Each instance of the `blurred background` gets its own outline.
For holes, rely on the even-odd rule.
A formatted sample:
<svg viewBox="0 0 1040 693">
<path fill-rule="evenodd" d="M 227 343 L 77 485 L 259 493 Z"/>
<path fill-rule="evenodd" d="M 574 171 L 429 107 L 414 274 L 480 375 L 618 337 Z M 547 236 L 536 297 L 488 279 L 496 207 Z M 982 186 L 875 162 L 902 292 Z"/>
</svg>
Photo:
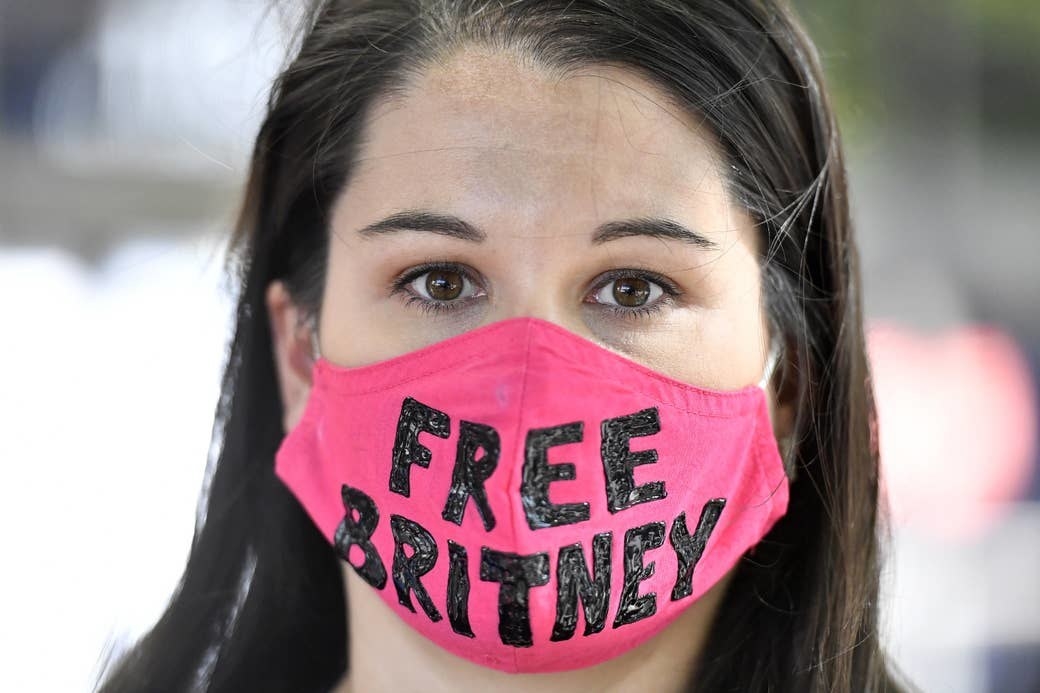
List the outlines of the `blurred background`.
<svg viewBox="0 0 1040 693">
<path fill-rule="evenodd" d="M 3 329 L 0 344 L 0 451 L 4 474 L 0 497 L 6 581 L 0 599 L 1 690 L 66 691 L 89 689 L 106 643 L 127 644 L 156 618 L 178 578 L 188 548 L 207 455 L 231 306 L 223 252 L 270 81 L 281 66 L 290 18 L 256 0 L 0 0 L 0 289 Z M 795 2 L 819 47 L 846 138 L 881 424 L 883 471 L 892 513 L 883 592 L 884 635 L 895 661 L 924 691 L 1028 693 L 1040 692 L 1040 406 L 1040 10 L 1034 0 L 879 1 L 802 0 Z"/>
</svg>

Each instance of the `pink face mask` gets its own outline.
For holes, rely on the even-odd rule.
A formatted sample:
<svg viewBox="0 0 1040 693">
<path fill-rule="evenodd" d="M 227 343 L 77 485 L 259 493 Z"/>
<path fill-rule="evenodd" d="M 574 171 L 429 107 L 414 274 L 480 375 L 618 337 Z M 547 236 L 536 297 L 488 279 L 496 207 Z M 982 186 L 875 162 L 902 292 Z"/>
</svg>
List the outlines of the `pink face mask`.
<svg viewBox="0 0 1040 693">
<path fill-rule="evenodd" d="M 617 656 L 657 634 L 722 578 L 787 510 L 788 484 L 770 423 L 763 383 L 727 393 L 696 387 L 665 376 L 544 320 L 519 318 L 494 323 L 386 361 L 356 368 L 338 367 L 319 357 L 313 368 L 313 386 L 304 414 L 277 451 L 276 470 L 338 552 L 406 624 L 448 651 L 473 662 L 507 672 L 549 672 L 587 667 Z"/>
</svg>

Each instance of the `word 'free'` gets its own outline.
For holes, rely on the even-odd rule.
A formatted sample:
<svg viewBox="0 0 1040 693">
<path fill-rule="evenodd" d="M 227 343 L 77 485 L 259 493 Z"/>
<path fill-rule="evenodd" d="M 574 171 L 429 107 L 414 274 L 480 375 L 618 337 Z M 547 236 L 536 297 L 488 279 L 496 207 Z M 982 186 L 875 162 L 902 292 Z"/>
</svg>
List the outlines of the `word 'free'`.
<svg viewBox="0 0 1040 693">
<path fill-rule="evenodd" d="M 552 503 L 549 498 L 550 483 L 575 479 L 575 465 L 567 462 L 549 464 L 548 451 L 551 447 L 583 441 L 584 423 L 577 421 L 550 427 L 530 429 L 526 434 L 520 489 L 521 500 L 529 527 L 534 530 L 586 521 L 590 515 L 589 502 Z M 637 485 L 632 474 L 635 467 L 657 462 L 657 450 L 630 451 L 630 438 L 655 435 L 661 431 L 657 408 L 649 408 L 627 415 L 603 420 L 600 425 L 601 441 L 600 456 L 604 473 L 607 509 L 614 514 L 638 504 L 663 499 L 667 495 L 664 482 L 659 480 Z M 474 501 L 486 531 L 492 531 L 496 522 L 484 485 L 497 468 L 501 451 L 500 435 L 492 426 L 461 420 L 451 484 L 442 514 L 444 519 L 460 526 L 469 498 Z M 426 432 L 444 440 L 450 436 L 450 417 L 445 413 L 407 396 L 403 401 L 397 425 L 389 481 L 389 490 L 406 497 L 411 496 L 410 473 L 412 465 L 428 469 L 432 459 L 432 452 L 419 441 L 419 433 Z"/>
</svg>

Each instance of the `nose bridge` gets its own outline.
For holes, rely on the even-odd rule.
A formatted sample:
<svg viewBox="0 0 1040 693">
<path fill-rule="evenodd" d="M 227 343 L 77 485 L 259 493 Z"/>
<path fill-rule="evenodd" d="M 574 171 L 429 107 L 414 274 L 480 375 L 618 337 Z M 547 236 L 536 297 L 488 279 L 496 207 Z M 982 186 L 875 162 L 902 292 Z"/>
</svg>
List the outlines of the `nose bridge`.
<svg viewBox="0 0 1040 693">
<path fill-rule="evenodd" d="M 501 245 L 498 250 L 502 259 L 495 274 L 488 322 L 521 317 L 532 317 L 555 323 L 569 329 L 573 328 L 578 311 L 574 304 L 580 297 L 575 298 L 575 284 L 579 279 L 572 264 L 566 260 L 568 253 L 543 232 L 539 234 L 526 229 L 523 234 L 498 239 Z"/>
<path fill-rule="evenodd" d="M 517 295 L 511 292 L 494 305 L 488 320 L 495 322 L 508 319 L 527 317 L 536 318 L 559 325 L 571 331 L 575 329 L 573 311 L 568 311 L 558 293 L 547 288 L 539 290 L 526 290 Z"/>
</svg>

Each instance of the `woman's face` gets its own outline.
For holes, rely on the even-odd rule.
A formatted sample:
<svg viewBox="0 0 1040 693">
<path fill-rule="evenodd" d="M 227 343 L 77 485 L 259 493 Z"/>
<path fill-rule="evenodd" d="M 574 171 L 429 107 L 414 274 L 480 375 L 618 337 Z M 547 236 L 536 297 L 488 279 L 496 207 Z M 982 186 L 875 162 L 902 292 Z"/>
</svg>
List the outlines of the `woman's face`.
<svg viewBox="0 0 1040 693">
<path fill-rule="evenodd" d="M 757 237 L 751 221 L 726 195 L 713 143 L 696 122 L 668 105 L 661 91 L 633 73 L 610 67 L 586 68 L 559 82 L 505 54 L 470 49 L 422 74 L 404 97 L 380 103 L 369 116 L 365 140 L 351 178 L 333 208 L 328 269 L 319 331 L 321 354 L 337 365 L 356 366 L 387 359 L 489 323 L 513 317 L 532 316 L 551 321 L 673 378 L 711 388 L 736 389 L 759 380 L 769 345 L 761 293 Z"/>
<path fill-rule="evenodd" d="M 322 356 L 337 365 L 354 367 L 382 361 L 502 319 L 530 316 L 550 321 L 675 379 L 715 389 L 736 389 L 760 380 L 769 348 L 753 222 L 727 197 L 711 139 L 648 82 L 619 68 L 588 68 L 558 82 L 504 54 L 468 50 L 424 73 L 403 96 L 378 104 L 370 115 L 354 173 L 333 207 L 327 275 L 318 332 Z M 611 682 L 630 668 L 643 676 L 669 677 L 698 648 L 727 577 L 655 639 L 653 648 L 633 651 L 597 675 Z M 268 292 L 287 431 L 296 426 L 310 391 L 308 341 L 297 329 L 300 313 L 279 281 Z M 352 628 L 362 622 L 373 642 L 393 642 L 422 649 L 398 619 L 389 618 L 381 603 L 344 564 Z M 790 416 L 785 406 L 777 418 L 771 393 L 770 409 L 778 435 Z M 440 663 L 459 681 L 461 661 L 450 657 Z M 487 687 L 474 666 L 471 689 Z"/>
</svg>

